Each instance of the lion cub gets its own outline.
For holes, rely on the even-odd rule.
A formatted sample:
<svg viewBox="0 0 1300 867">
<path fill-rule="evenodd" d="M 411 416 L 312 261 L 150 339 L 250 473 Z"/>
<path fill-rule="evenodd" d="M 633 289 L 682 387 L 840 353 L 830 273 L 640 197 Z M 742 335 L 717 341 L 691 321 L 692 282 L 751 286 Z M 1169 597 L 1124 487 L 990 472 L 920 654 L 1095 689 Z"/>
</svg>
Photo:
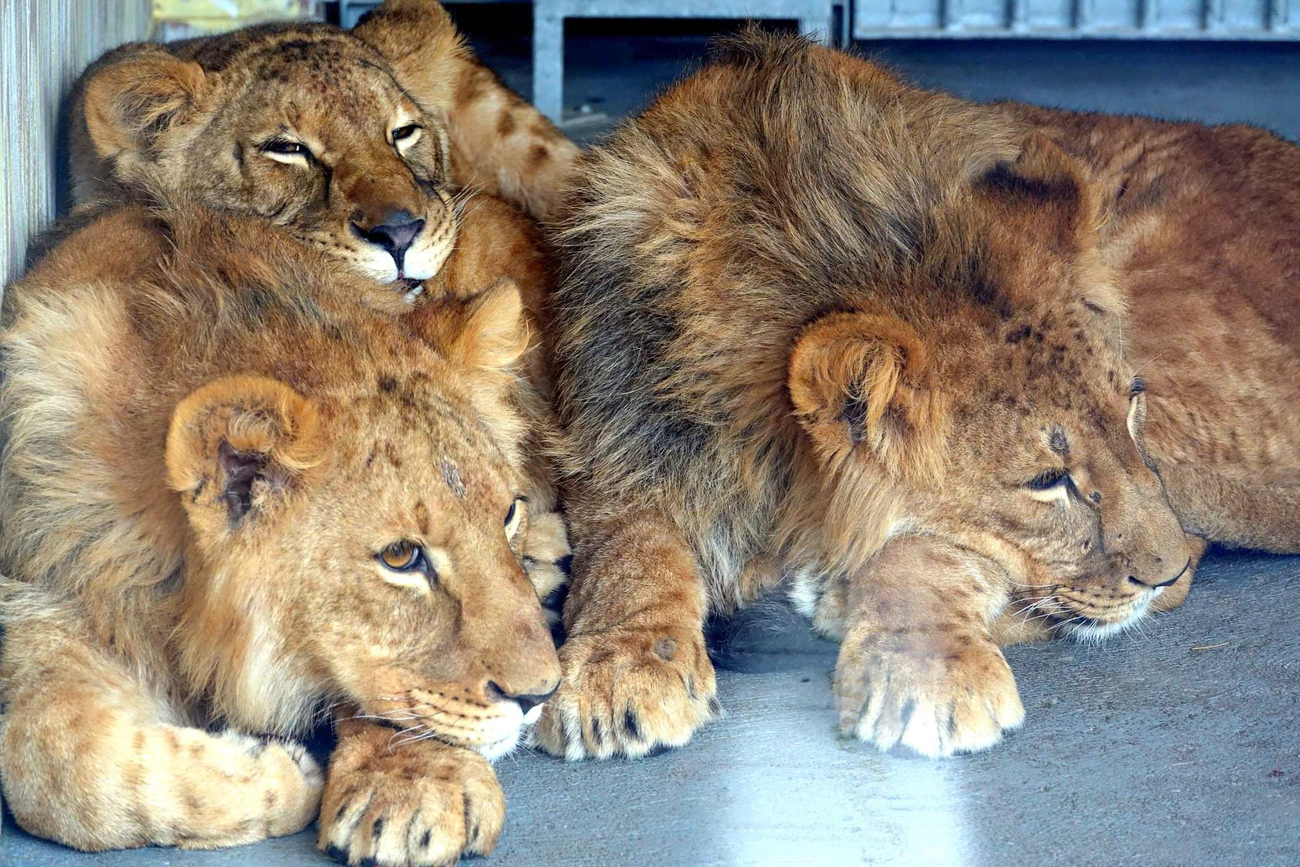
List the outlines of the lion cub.
<svg viewBox="0 0 1300 867">
<path fill-rule="evenodd" d="M 101 206 L 180 194 L 204 205 L 269 220 L 305 244 L 374 279 L 408 292 L 437 273 L 453 248 L 466 193 L 496 194 L 541 220 L 553 213 L 579 151 L 559 130 L 478 62 L 439 3 L 429 0 L 389 0 L 350 31 L 315 23 L 265 25 L 173 44 L 136 43 L 110 51 L 88 69 L 73 89 L 69 126 L 73 201 L 91 215 Z"/>
<path fill-rule="evenodd" d="M 180 200 L 266 221 L 308 249 L 374 281 L 413 308 L 423 295 L 477 291 L 506 276 L 518 283 L 534 331 L 543 330 L 554 268 L 534 223 L 503 204 L 503 199 L 539 218 L 551 214 L 578 153 L 576 146 L 479 63 L 435 0 L 389 0 L 350 31 L 315 23 L 268 25 L 168 45 L 132 44 L 110 51 L 87 70 L 75 86 L 70 114 L 73 192 L 81 222 L 123 203 Z M 559 564 L 568 554 L 566 531 L 557 511 L 553 473 L 534 434 L 550 423 L 549 373 L 545 353 L 533 352 L 517 394 L 530 421 L 531 502 L 535 519 L 525 555 L 530 574 L 543 596 L 565 579 Z M 352 281 L 370 304 L 382 290 L 368 281 Z"/>
<path fill-rule="evenodd" d="M 296 832 L 320 815 L 320 845 L 352 862 L 432 864 L 491 850 L 501 827 L 504 801 L 488 761 L 512 749 L 560 677 L 558 663 L 538 597 L 520 562 L 529 528 L 530 439 L 537 435 L 519 397 L 531 337 L 519 291 L 510 280 L 478 292 L 446 292 L 411 309 L 389 288 L 346 272 L 265 221 L 183 206 L 171 209 L 124 208 L 73 234 L 5 296 L 0 483 L 1 622 L 6 635 L 0 660 L 0 774 L 9 806 L 24 829 L 86 851 L 161 844 L 206 849 Z M 307 752 L 290 741 L 332 710 L 341 728 L 322 807 L 322 774 Z"/>
<path fill-rule="evenodd" d="M 1014 680 L 998 644 L 1057 632 L 1098 639 L 1182 600 L 1207 541 L 1300 551 L 1300 328 L 1294 276 L 1300 272 L 1300 150 L 1258 130 L 1180 125 L 968 103 L 908 86 L 871 63 L 799 41 L 747 34 L 586 157 L 561 239 L 568 259 L 556 298 L 553 338 L 574 554 L 561 688 L 544 712 L 537 734 L 547 750 L 572 758 L 643 754 L 658 744 L 680 745 L 717 712 L 714 677 L 700 626 L 706 613 L 743 605 L 781 581 L 820 632 L 843 639 L 834 682 L 841 731 L 887 749 L 901 743 L 931 757 L 986 748 L 1025 718 Z"/>
</svg>

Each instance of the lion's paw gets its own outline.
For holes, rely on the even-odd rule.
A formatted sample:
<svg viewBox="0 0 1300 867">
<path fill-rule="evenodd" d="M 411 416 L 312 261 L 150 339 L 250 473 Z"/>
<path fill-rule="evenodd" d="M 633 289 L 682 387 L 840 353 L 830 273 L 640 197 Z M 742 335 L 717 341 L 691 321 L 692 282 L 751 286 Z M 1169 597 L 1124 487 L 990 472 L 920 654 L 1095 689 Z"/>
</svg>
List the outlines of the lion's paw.
<svg viewBox="0 0 1300 867">
<path fill-rule="evenodd" d="M 1002 654 L 989 638 L 960 631 L 864 631 L 858 636 L 852 630 L 842 646 L 834 678 L 840 730 L 887 751 L 900 743 L 927 757 L 939 757 L 985 749 L 999 742 L 1004 731 L 1020 726 L 1025 715 L 1012 673 Z"/>
<path fill-rule="evenodd" d="M 296 833 L 306 827 L 316 817 L 321 801 L 325 778 L 321 768 L 304 745 L 290 740 L 254 736 L 232 729 L 227 729 L 216 734 L 218 739 L 241 750 L 253 763 L 252 775 L 263 782 L 265 792 L 267 836 L 281 836 Z M 224 772 L 248 774 L 249 769 L 227 767 Z M 187 842 L 181 844 L 184 849 L 196 844 L 200 848 L 207 844 L 203 841 L 192 844 Z"/>
<path fill-rule="evenodd" d="M 493 850 L 505 818 L 504 796 L 488 761 L 474 752 L 434 743 L 410 743 L 370 755 L 366 761 L 331 768 L 320 813 L 318 847 L 336 859 L 349 864 L 377 864 L 395 867 L 455 864 L 464 855 L 486 855 Z"/>
<path fill-rule="evenodd" d="M 567 759 L 606 758 L 614 755 L 641 756 L 660 746 L 680 746 L 688 741 L 696 729 L 720 714 L 714 671 L 701 632 L 672 634 L 638 630 L 615 630 L 574 636 L 558 650 L 564 674 L 558 692 L 548 701 L 534 734 L 535 741 L 548 752 Z"/>
<path fill-rule="evenodd" d="M 567 562 L 571 553 L 567 529 L 563 516 L 558 512 L 548 512 L 531 516 L 521 556 L 524 569 L 538 596 L 544 603 L 563 585 L 568 581 Z M 559 613 L 547 609 L 548 618 L 557 619 Z"/>
</svg>

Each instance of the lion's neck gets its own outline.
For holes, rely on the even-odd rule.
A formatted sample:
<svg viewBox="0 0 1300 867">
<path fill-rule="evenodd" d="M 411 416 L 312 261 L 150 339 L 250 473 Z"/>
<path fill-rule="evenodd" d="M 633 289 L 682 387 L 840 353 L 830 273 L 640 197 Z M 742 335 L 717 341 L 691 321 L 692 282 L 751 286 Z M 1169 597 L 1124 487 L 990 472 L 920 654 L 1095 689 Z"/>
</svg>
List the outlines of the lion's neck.
<svg viewBox="0 0 1300 867">
<path fill-rule="evenodd" d="M 261 733 L 295 734 L 310 726 L 313 710 L 323 697 L 321 689 L 287 650 L 284 638 L 271 613 L 276 606 L 230 574 L 199 567 L 189 576 L 183 599 L 183 613 L 173 637 L 179 674 L 191 694 L 209 705 L 211 715 L 241 729 Z"/>
</svg>

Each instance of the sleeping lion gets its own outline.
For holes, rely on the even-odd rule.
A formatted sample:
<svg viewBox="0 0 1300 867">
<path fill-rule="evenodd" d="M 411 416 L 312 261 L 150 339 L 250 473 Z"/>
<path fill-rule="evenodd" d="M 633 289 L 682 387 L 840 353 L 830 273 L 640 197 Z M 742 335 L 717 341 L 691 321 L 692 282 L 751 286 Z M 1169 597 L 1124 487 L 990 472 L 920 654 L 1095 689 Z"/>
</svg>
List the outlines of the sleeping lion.
<svg viewBox="0 0 1300 867">
<path fill-rule="evenodd" d="M 877 66 L 800 40 L 746 34 L 585 157 L 560 235 L 567 257 L 555 304 L 553 338 L 574 556 L 561 689 L 544 710 L 537 737 L 548 750 L 571 759 L 643 754 L 659 745 L 680 745 L 719 711 L 701 627 L 707 613 L 732 611 L 782 582 L 819 631 L 842 641 L 834 682 L 841 731 L 887 749 L 900 743 L 930 757 L 987 748 L 1025 717 L 1014 679 L 998 645 L 1060 633 L 1098 640 L 1183 601 L 1206 543 L 1300 551 L 1300 309 L 1294 289 L 1300 269 L 1300 150 L 1265 132 L 972 103 L 910 87 Z"/>
</svg>

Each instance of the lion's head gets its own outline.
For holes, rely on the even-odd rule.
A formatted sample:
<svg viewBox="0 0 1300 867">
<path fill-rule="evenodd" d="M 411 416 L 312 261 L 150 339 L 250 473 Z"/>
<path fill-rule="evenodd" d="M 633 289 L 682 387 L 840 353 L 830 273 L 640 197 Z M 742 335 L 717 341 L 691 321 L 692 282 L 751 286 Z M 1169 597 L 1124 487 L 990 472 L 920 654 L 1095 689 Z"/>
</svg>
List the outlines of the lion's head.
<svg viewBox="0 0 1300 867">
<path fill-rule="evenodd" d="M 78 88 L 72 111 L 72 163 L 75 199 L 80 203 L 117 201 L 153 191 L 190 194 L 206 205 L 267 218 L 302 242 L 383 283 L 433 278 L 451 251 L 457 228 L 452 198 L 447 191 L 450 155 L 443 110 L 420 105 L 409 95 L 382 54 L 357 36 L 325 25 L 271 25 L 169 46 L 132 44 L 105 56 L 88 71 Z"/>
<path fill-rule="evenodd" d="M 189 523 L 181 663 L 194 683 L 207 683 L 238 718 L 275 731 L 322 697 L 356 703 L 366 715 L 388 720 L 412 738 L 429 736 L 495 757 L 510 750 L 558 682 L 558 663 L 544 615 L 519 559 L 529 515 L 518 451 L 522 427 L 493 380 L 525 347 L 518 292 L 508 282 L 466 304 L 430 314 L 437 354 L 396 334 L 351 364 L 337 357 L 358 347 L 315 354 L 314 364 L 334 367 L 327 376 L 299 372 L 297 389 L 274 375 L 240 374 L 218 377 L 191 391 L 172 412 L 164 454 L 169 483 L 179 494 Z"/>
<path fill-rule="evenodd" d="M 1 552 L 14 597 L 0 608 L 8 626 L 28 613 L 80 621 L 168 694 L 246 731 L 292 734 L 308 728 L 321 707 L 343 702 L 415 736 L 430 736 L 496 756 L 516 743 L 520 727 L 558 682 L 559 665 L 542 606 L 521 562 L 529 527 L 530 437 L 538 435 L 516 400 L 531 333 L 516 285 L 508 279 L 464 297 L 429 298 L 394 317 L 355 303 L 371 281 L 345 272 L 260 220 L 190 206 L 171 211 L 127 207 L 76 232 L 6 294 L 5 379 L 0 399 L 6 443 L 0 470 Z"/>
<path fill-rule="evenodd" d="M 866 504 L 895 517 L 874 542 L 906 532 L 941 536 L 994 562 L 1010 580 L 1011 620 L 1097 639 L 1134 622 L 1153 606 L 1166 607 L 1182 599 L 1187 581 L 1167 591 L 1188 572 L 1190 550 L 1157 473 L 1143 452 L 1144 386 L 1124 353 L 1124 301 L 1097 250 L 1098 205 L 1079 168 L 1051 143 L 1034 135 L 1015 159 L 998 161 L 969 182 L 952 207 L 935 215 L 936 236 L 925 258 L 906 271 L 896 294 L 874 287 L 861 308 L 824 315 L 803 331 L 791 356 L 789 388 L 800 418 L 836 493 L 835 522 L 847 533 Z"/>
</svg>

